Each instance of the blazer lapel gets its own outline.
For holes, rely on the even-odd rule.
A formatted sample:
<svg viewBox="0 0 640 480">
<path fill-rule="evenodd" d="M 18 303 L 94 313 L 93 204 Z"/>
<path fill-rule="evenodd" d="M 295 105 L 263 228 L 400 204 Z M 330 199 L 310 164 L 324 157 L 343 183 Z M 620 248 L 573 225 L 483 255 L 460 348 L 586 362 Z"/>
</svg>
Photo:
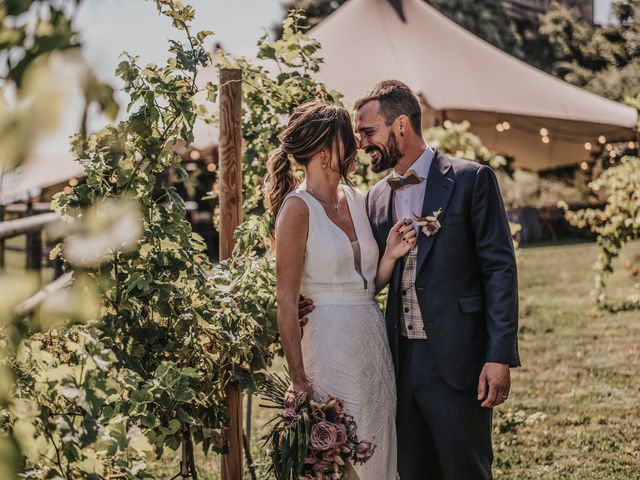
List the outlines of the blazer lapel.
<svg viewBox="0 0 640 480">
<path fill-rule="evenodd" d="M 443 155 L 440 152 L 436 151 L 429 171 L 429 175 L 426 182 L 426 188 L 421 216 L 429 216 L 439 209 L 442 209 L 443 215 L 445 215 L 447 206 L 455 185 L 455 181 L 447 175 L 451 165 L 449 160 Z M 420 271 L 437 237 L 438 234 L 428 237 L 419 230 L 418 235 L 417 273 Z"/>
<path fill-rule="evenodd" d="M 392 190 L 386 182 L 386 179 L 382 188 L 383 189 L 379 197 L 377 204 L 378 216 L 378 220 L 380 223 L 380 230 L 383 234 L 385 242 L 389 232 L 393 225 L 392 198 Z"/>
</svg>

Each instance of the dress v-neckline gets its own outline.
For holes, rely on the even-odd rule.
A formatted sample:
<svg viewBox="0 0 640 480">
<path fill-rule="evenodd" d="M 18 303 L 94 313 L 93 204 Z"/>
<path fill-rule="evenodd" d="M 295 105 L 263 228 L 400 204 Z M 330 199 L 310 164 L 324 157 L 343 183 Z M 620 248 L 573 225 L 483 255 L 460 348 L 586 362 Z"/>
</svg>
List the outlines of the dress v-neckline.
<svg viewBox="0 0 640 480">
<path fill-rule="evenodd" d="M 349 243 L 359 242 L 359 237 L 357 228 L 356 223 L 352 214 L 351 205 L 349 200 L 349 196 L 344 190 L 343 186 L 341 184 L 340 187 L 344 194 L 347 202 L 347 207 L 349 215 L 353 228 L 353 230 L 356 238 L 352 240 L 344 229 L 343 229 L 338 225 L 330 218 L 321 202 L 312 195 L 306 190 L 301 190 L 304 192 L 316 202 L 316 203 L 322 210 L 327 221 L 333 225 L 335 229 L 342 233 Z"/>
</svg>

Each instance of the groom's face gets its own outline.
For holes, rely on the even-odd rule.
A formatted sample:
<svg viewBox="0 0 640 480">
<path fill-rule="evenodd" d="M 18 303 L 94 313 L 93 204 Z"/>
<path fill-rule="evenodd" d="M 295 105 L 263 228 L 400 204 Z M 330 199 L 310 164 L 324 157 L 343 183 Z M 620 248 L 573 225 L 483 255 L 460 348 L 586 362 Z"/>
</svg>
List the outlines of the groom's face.
<svg viewBox="0 0 640 480">
<path fill-rule="evenodd" d="M 356 111 L 355 126 L 356 134 L 359 139 L 359 147 L 365 151 L 371 157 L 371 167 L 374 172 L 378 173 L 394 167 L 403 155 L 395 134 L 393 129 L 393 125 L 387 125 L 385 120 L 379 112 L 379 101 L 373 100 L 364 104 Z"/>
</svg>

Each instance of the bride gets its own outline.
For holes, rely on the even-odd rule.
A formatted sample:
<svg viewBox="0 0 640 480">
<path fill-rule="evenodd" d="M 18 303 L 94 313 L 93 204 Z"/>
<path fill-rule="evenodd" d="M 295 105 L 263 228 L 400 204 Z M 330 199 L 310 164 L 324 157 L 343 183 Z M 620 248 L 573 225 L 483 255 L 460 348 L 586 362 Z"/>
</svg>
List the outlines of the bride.
<svg viewBox="0 0 640 480">
<path fill-rule="evenodd" d="M 281 340 L 292 381 L 290 393 L 305 392 L 322 401 L 328 394 L 341 398 L 357 424 L 359 438 L 376 444 L 375 454 L 366 464 L 353 467 L 357 476 L 364 480 L 396 480 L 396 447 L 395 424 L 396 396 L 392 363 L 382 314 L 374 300 L 374 295 L 388 283 L 397 260 L 407 254 L 417 239 L 411 222 L 395 224 L 389 236 L 386 250 L 381 260 L 367 217 L 364 195 L 353 187 L 347 176 L 355 170 L 356 141 L 348 112 L 342 108 L 313 101 L 299 106 L 291 116 L 287 127 L 280 135 L 281 144 L 270 156 L 264 190 L 267 206 L 277 219 L 275 233 L 278 323 Z M 310 298 L 315 306 L 302 336 L 298 318 L 298 301 L 300 295 Z M 293 173 L 290 156 L 305 169 L 305 179 L 300 185 Z"/>
</svg>

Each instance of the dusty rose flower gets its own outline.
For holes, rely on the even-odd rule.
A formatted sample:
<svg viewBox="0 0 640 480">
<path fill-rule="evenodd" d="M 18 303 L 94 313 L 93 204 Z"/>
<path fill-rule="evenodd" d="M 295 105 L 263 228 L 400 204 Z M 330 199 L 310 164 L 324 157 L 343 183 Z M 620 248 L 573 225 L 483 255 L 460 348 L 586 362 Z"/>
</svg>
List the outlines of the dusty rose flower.
<svg viewBox="0 0 640 480">
<path fill-rule="evenodd" d="M 338 447 L 340 447 L 346 443 L 347 439 L 347 430 L 344 424 L 339 424 L 336 429 L 337 431 L 336 443 Z"/>
<path fill-rule="evenodd" d="M 313 414 L 316 419 L 321 420 L 325 420 L 326 416 L 323 410 L 318 406 L 314 406 L 312 409 Z"/>
<path fill-rule="evenodd" d="M 341 399 L 334 397 L 329 397 L 330 403 L 330 407 L 332 407 L 336 414 L 338 416 L 342 418 L 345 414 L 346 413 L 346 409 L 344 403 Z"/>
<path fill-rule="evenodd" d="M 315 454 L 311 453 L 312 452 L 307 452 L 307 454 L 304 460 L 304 463 L 310 465 L 317 463 L 318 459 Z"/>
<path fill-rule="evenodd" d="M 295 418 L 296 414 L 297 414 L 295 408 L 289 406 L 285 408 L 283 415 L 285 422 L 289 422 Z"/>
<path fill-rule="evenodd" d="M 368 461 L 373 455 L 375 453 L 376 445 L 371 442 L 367 441 L 361 441 L 356 448 L 354 462 L 357 463 L 364 463 Z"/>
<path fill-rule="evenodd" d="M 334 450 L 328 450 L 323 453 L 322 460 L 334 463 L 336 458 L 336 451 Z"/>
<path fill-rule="evenodd" d="M 422 228 L 422 233 L 429 237 L 433 236 L 433 235 L 437 234 L 441 227 L 441 224 L 436 219 L 433 223 L 429 223 Z"/>
<path fill-rule="evenodd" d="M 317 473 L 328 473 L 333 471 L 333 462 L 325 461 L 326 460 L 322 460 L 313 465 L 313 471 Z"/>
<path fill-rule="evenodd" d="M 354 419 L 351 415 L 345 415 L 344 422 L 346 428 L 349 435 L 350 436 L 355 436 L 357 433 L 357 425 Z"/>
<path fill-rule="evenodd" d="M 310 437 L 310 446 L 315 449 L 323 451 L 331 448 L 335 448 L 336 443 L 337 431 L 336 425 L 323 421 L 321 421 L 313 425 Z"/>
</svg>

